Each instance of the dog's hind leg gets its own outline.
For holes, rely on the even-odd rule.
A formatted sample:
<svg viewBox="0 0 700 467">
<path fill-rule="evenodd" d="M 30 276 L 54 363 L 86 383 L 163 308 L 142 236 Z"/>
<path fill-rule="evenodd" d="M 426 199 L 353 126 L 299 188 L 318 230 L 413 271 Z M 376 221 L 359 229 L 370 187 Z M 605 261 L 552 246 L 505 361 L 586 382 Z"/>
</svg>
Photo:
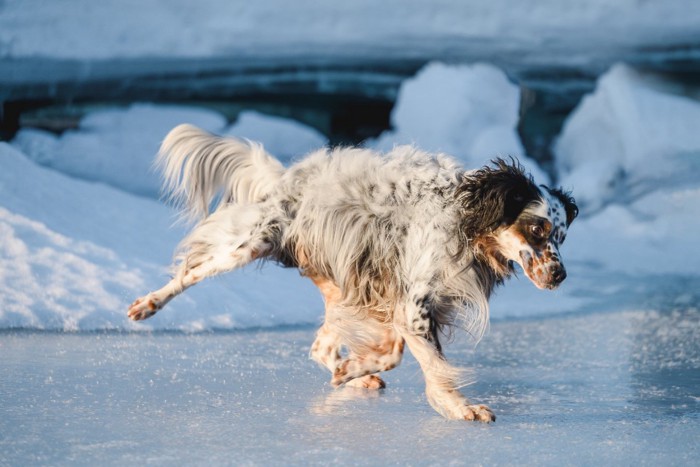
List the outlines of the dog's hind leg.
<svg viewBox="0 0 700 467">
<path fill-rule="evenodd" d="M 356 350 L 351 352 L 349 356 L 338 365 L 333 373 L 331 384 L 335 387 L 345 384 L 357 386 L 362 384 L 362 379 L 382 371 L 388 371 L 398 366 L 402 359 L 404 347 L 404 339 L 397 335 L 392 328 L 383 327 L 383 337 L 375 344 L 361 346 Z"/>
<path fill-rule="evenodd" d="M 376 374 L 380 371 L 392 368 L 397 365 L 387 362 L 382 365 L 375 365 L 377 361 L 387 360 L 387 356 L 383 354 L 364 354 L 360 356 L 352 351 L 347 358 L 343 358 L 341 354 L 342 341 L 339 335 L 325 323 L 318 331 L 310 352 L 310 357 L 318 363 L 328 369 L 333 375 L 331 385 L 337 387 L 344 383 L 348 386 L 360 388 L 375 389 L 386 388 L 386 383 Z M 362 367 L 358 370 L 358 365 Z"/>
<path fill-rule="evenodd" d="M 269 223 L 264 221 L 263 211 L 259 205 L 231 205 L 213 213 L 203 221 L 184 239 L 179 248 L 178 261 L 175 276 L 165 286 L 138 299 L 129 307 L 128 316 L 133 320 L 142 320 L 152 316 L 173 298 L 191 286 L 206 278 L 241 267 L 256 259 L 268 255 L 273 247 L 271 238 L 272 234 Z"/>
<path fill-rule="evenodd" d="M 341 336 L 326 321 L 317 332 L 315 341 L 312 345 L 310 352 L 310 357 L 318 363 L 327 368 L 334 376 L 340 366 L 349 359 L 357 359 L 356 355 L 351 352 L 347 360 L 341 356 L 341 350 L 343 343 Z M 341 298 L 341 291 L 332 281 L 317 277 L 311 277 L 316 286 L 319 288 L 323 296 L 326 307 L 326 318 L 329 319 L 330 312 L 339 302 Z M 374 374 L 363 374 L 363 375 L 347 382 L 347 386 L 372 389 L 379 389 L 385 387 L 385 382 L 378 376 Z"/>
</svg>

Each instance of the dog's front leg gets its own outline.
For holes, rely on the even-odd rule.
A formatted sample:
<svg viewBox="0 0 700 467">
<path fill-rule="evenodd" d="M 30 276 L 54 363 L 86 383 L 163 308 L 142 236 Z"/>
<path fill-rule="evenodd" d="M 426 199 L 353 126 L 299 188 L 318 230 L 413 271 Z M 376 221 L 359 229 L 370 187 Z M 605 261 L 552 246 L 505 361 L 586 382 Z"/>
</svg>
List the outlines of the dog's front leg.
<svg viewBox="0 0 700 467">
<path fill-rule="evenodd" d="M 397 330 L 404 338 L 408 347 L 420 365 L 425 377 L 427 398 L 431 406 L 444 417 L 450 419 L 473 420 L 487 422 L 495 421 L 495 416 L 486 405 L 470 404 L 469 400 L 459 392 L 458 387 L 461 371 L 448 363 L 436 344 L 425 336 L 415 334 L 402 326 L 397 326 Z"/>
</svg>

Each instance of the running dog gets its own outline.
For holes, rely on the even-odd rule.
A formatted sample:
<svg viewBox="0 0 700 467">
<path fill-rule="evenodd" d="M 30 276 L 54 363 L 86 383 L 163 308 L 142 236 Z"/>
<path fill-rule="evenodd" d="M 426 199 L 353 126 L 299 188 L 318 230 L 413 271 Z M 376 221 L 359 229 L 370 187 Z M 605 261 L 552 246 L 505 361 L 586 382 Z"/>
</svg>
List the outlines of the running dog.
<svg viewBox="0 0 700 467">
<path fill-rule="evenodd" d="M 332 372 L 332 386 L 385 387 L 378 373 L 392 369 L 400 363 L 405 343 L 418 361 L 425 376 L 427 400 L 445 418 L 492 422 L 496 417 L 486 405 L 471 404 L 459 391 L 459 370 L 446 362 L 439 339 L 453 326 L 460 326 L 478 340 L 487 328 L 489 314 L 488 299 L 494 288 L 513 273 L 517 262 L 534 285 L 542 289 L 555 289 L 567 275 L 558 249 L 578 211 L 573 198 L 564 191 L 536 185 L 516 160 L 495 159 L 489 166 L 467 172 L 447 155 L 426 153 L 410 146 L 400 146 L 385 154 L 359 148 L 320 149 L 287 168 L 256 143 L 246 140 L 218 137 L 190 125 L 180 125 L 171 131 L 163 142 L 157 161 L 164 174 L 166 193 L 196 225 L 177 248 L 173 279 L 161 288 L 134 301 L 127 314 L 133 321 L 149 318 L 186 289 L 208 277 L 236 269 L 256 260 L 272 260 L 288 267 L 295 267 L 319 287 L 325 302 L 325 319 L 311 348 L 311 357 Z"/>
</svg>

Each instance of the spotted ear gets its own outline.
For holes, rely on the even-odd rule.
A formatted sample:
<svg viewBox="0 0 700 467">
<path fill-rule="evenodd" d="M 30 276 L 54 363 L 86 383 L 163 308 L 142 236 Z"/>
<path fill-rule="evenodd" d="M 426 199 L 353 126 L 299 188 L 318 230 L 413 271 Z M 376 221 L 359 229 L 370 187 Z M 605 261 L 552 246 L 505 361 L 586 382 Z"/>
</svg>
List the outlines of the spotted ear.
<svg viewBox="0 0 700 467">
<path fill-rule="evenodd" d="M 552 195 L 556 196 L 560 200 L 564 206 L 566 212 L 567 222 L 567 226 L 569 226 L 579 214 L 579 210 L 573 197 L 570 192 L 565 192 L 560 188 L 555 189 L 548 189 Z"/>
<path fill-rule="evenodd" d="M 510 162 L 500 159 L 495 159 L 491 165 L 472 172 L 465 173 L 461 184 L 456 193 L 457 199 L 462 208 L 462 220 L 461 231 L 469 238 L 474 238 L 482 234 L 493 231 L 500 226 L 513 223 L 525 207 L 539 195 L 539 191 L 529 175 L 525 175 L 524 168 L 516 160 L 511 158 Z"/>
</svg>

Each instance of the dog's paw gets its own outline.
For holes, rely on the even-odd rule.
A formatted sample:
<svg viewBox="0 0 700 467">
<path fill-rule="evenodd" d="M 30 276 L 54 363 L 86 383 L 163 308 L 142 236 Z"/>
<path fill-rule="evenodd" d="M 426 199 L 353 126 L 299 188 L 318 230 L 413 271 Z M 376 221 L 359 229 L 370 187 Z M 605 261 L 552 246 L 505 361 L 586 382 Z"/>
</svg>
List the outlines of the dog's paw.
<svg viewBox="0 0 700 467">
<path fill-rule="evenodd" d="M 496 418 L 492 411 L 485 405 L 462 405 L 459 410 L 460 418 L 464 420 L 485 422 L 486 423 L 495 422 Z"/>
<path fill-rule="evenodd" d="M 135 321 L 144 320 L 156 314 L 158 310 L 162 308 L 162 304 L 150 295 L 135 300 L 130 306 L 128 312 L 128 317 Z"/>
<path fill-rule="evenodd" d="M 346 383 L 346 386 L 350 387 L 372 389 L 382 389 L 386 387 L 386 384 L 383 379 L 376 375 L 369 375 L 357 378 L 351 380 Z"/>
</svg>

